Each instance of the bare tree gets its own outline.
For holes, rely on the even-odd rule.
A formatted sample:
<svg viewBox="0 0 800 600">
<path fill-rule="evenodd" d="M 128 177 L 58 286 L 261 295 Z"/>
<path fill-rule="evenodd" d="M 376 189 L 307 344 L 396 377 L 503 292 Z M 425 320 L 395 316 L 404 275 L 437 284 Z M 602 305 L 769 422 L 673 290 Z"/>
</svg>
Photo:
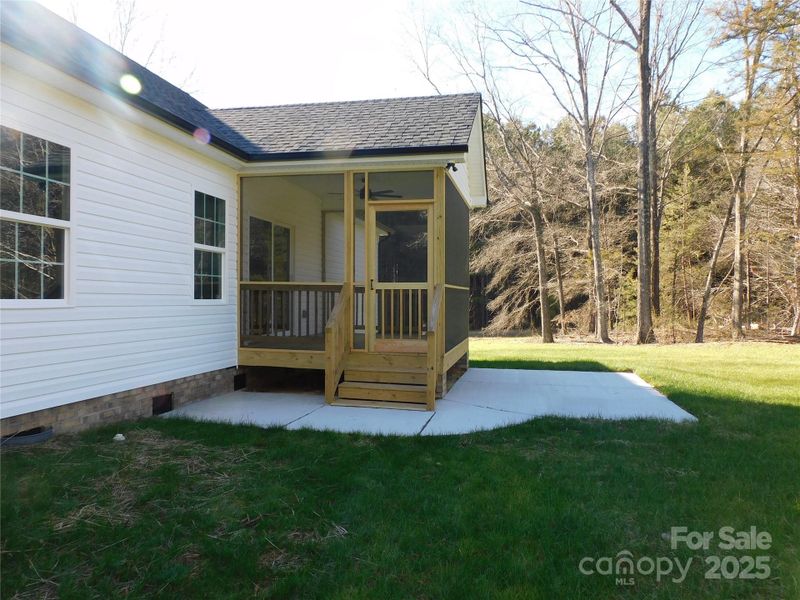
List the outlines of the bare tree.
<svg viewBox="0 0 800 600">
<path fill-rule="evenodd" d="M 616 40 L 635 51 L 637 57 L 639 98 L 638 129 L 637 236 L 637 327 L 636 342 L 641 344 L 655 341 L 652 319 L 651 282 L 651 188 L 652 147 L 650 138 L 652 133 L 651 112 L 651 88 L 650 19 L 652 0 L 638 0 L 639 23 L 638 27 L 617 1 L 609 0 L 615 11 L 622 19 L 634 40 L 633 44 L 623 40 Z"/>
<path fill-rule="evenodd" d="M 527 71 L 538 75 L 539 83 L 547 89 L 580 135 L 585 159 L 585 184 L 588 203 L 589 225 L 589 242 L 591 254 L 596 312 L 596 336 L 604 343 L 609 343 L 609 312 L 601 247 L 601 226 L 598 189 L 596 174 L 608 127 L 626 102 L 621 81 L 613 81 L 613 70 L 618 66 L 617 45 L 612 40 L 618 37 L 620 26 L 614 24 L 606 8 L 585 11 L 581 3 L 570 0 L 559 0 L 547 5 L 529 1 L 521 2 L 531 11 L 518 13 L 491 27 L 496 37 L 516 61 L 511 68 Z M 531 34 L 525 26 L 535 22 L 536 32 Z"/>
<path fill-rule="evenodd" d="M 709 46 L 695 59 L 694 66 L 681 71 L 681 77 L 676 77 L 677 66 L 700 42 L 704 0 L 677 2 L 670 0 L 655 0 L 654 5 L 655 19 L 651 48 L 651 94 L 649 151 L 650 165 L 650 191 L 652 199 L 650 205 L 651 266 L 651 298 L 654 315 L 660 314 L 661 283 L 660 278 L 660 232 L 664 211 L 664 189 L 673 164 L 672 147 L 679 131 L 672 131 L 670 135 L 664 135 L 663 128 L 669 117 L 680 104 L 681 98 L 688 87 L 709 65 L 704 59 Z M 664 161 L 659 161 L 659 152 L 664 155 Z"/>
<path fill-rule="evenodd" d="M 775 115 L 758 110 L 757 103 L 767 88 L 771 74 L 768 68 L 771 48 L 779 31 L 796 25 L 793 21 L 796 9 L 790 8 L 795 0 L 769 0 L 756 7 L 751 0 L 732 0 L 719 8 L 717 15 L 726 24 L 720 43 L 735 43 L 734 55 L 737 60 L 743 95 L 739 108 L 739 138 L 735 152 L 734 215 L 734 261 L 731 318 L 732 335 L 736 339 L 743 338 L 743 310 L 746 284 L 745 251 L 748 206 L 747 193 L 749 169 L 754 156 L 758 153 L 765 138 L 765 134 Z"/>
<path fill-rule="evenodd" d="M 512 104 L 502 92 L 495 68 L 490 59 L 489 45 L 494 41 L 489 36 L 492 31 L 478 14 L 473 11 L 468 49 L 462 34 L 449 39 L 442 38 L 456 60 L 459 70 L 484 97 L 483 109 L 492 124 L 488 142 L 494 147 L 488 152 L 489 168 L 498 192 L 497 201 L 484 216 L 490 221 L 500 214 L 512 219 L 519 218 L 533 234 L 536 265 L 541 334 L 543 343 L 553 343 L 548 287 L 549 281 L 544 234 L 545 223 L 542 214 L 543 191 L 540 183 L 541 155 L 537 147 L 539 140 L 536 131 L 524 125 L 522 120 L 515 112 Z M 422 50 L 423 61 L 418 66 L 424 77 L 430 80 L 429 62 L 430 51 Z M 493 284 L 498 285 L 499 278 L 493 278 Z"/>
</svg>

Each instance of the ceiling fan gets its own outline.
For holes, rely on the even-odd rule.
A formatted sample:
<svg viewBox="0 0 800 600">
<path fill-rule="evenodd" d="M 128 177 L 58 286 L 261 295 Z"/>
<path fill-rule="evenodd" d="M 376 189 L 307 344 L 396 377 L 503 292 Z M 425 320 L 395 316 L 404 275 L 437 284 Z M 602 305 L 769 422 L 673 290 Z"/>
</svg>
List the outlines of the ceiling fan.
<svg viewBox="0 0 800 600">
<path fill-rule="evenodd" d="M 403 196 L 395 193 L 395 190 L 391 189 L 387 189 L 383 190 L 370 190 L 369 195 L 369 199 L 398 199 L 403 198 Z M 361 180 L 362 186 L 358 193 L 361 200 L 365 199 L 365 194 L 364 179 Z M 328 192 L 332 195 L 343 195 L 343 192 Z"/>
<path fill-rule="evenodd" d="M 394 189 L 382 190 L 370 191 L 369 195 L 370 199 L 400 199 L 404 196 L 394 193 Z M 363 200 L 365 197 L 365 190 L 363 187 L 359 190 L 358 195 L 359 199 Z M 327 192 L 331 195 L 343 195 L 343 192 Z"/>
</svg>

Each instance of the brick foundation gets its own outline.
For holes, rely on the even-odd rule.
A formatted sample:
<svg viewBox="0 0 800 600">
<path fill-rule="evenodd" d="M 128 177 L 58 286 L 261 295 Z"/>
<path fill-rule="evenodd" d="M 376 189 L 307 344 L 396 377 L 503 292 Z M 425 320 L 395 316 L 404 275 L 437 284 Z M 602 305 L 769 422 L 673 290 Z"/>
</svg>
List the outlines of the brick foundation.
<svg viewBox="0 0 800 600">
<path fill-rule="evenodd" d="M 152 397 L 173 393 L 173 409 L 198 400 L 233 391 L 236 368 L 226 368 L 153 385 L 147 386 L 7 418 L 0 420 L 0 432 L 3 436 L 38 427 L 53 427 L 55 433 L 71 433 L 97 426 L 125 420 L 132 420 L 152 416 Z"/>
</svg>

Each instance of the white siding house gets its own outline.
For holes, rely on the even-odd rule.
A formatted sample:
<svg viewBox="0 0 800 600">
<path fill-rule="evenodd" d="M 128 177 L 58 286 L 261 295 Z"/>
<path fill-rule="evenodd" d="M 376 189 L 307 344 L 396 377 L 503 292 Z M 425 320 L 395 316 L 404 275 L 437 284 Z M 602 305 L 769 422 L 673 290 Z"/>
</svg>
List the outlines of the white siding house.
<svg viewBox="0 0 800 600">
<path fill-rule="evenodd" d="M 2 300 L 0 323 L 0 412 L 2 418 L 236 365 L 236 333 L 237 171 L 222 152 L 164 136 L 165 124 L 132 108 L 106 99 L 101 93 L 3 45 L 0 90 L 0 112 L 4 126 L 69 147 L 71 159 L 71 207 L 66 236 L 65 300 Z M 197 190 L 225 200 L 224 286 L 221 300 L 195 300 L 193 281 L 194 255 L 194 194 Z M 39 222 L 36 218 L 4 213 L 4 217 Z"/>
<path fill-rule="evenodd" d="M 447 371 L 468 356 L 467 311 L 462 301 L 448 316 L 447 297 L 467 298 L 465 283 L 445 280 L 446 262 L 467 269 L 468 240 L 454 235 L 451 256 L 445 257 L 446 232 L 467 232 L 469 207 L 486 204 L 480 94 L 238 108 L 210 109 L 185 92 L 36 3 L 5 0 L 0 3 L 0 407 L 0 436 L 48 428 L 71 432 L 101 422 L 149 416 L 198 399 L 234 390 L 234 374 L 261 367 L 324 370 L 327 402 L 395 401 L 431 411 L 436 395 L 446 393 Z M 459 203 L 445 209 L 451 182 Z M 388 363 L 399 367 L 391 382 L 382 368 Z"/>
</svg>

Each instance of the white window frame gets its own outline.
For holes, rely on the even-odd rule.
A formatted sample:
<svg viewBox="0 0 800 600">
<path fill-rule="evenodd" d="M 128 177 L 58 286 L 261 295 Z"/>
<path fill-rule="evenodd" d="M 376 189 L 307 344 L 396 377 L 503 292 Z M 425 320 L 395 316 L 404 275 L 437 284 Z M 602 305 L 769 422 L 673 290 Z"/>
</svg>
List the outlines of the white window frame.
<svg viewBox="0 0 800 600">
<path fill-rule="evenodd" d="M 74 277 L 75 253 L 72 241 L 73 235 L 73 220 L 75 212 L 75 197 L 76 151 L 73 142 L 62 139 L 47 132 L 11 121 L 5 119 L 1 125 L 15 130 L 68 148 L 70 157 L 70 179 L 68 187 L 69 203 L 69 220 L 63 220 L 0 209 L 0 219 L 12 222 L 47 226 L 64 230 L 64 241 L 63 298 L 53 299 L 0 299 L 0 309 L 32 309 L 55 308 L 69 308 L 74 307 Z"/>
<path fill-rule="evenodd" d="M 226 198 L 194 188 L 191 193 L 191 237 L 192 241 L 191 264 L 191 275 L 190 279 L 191 289 L 191 296 L 193 304 L 208 306 L 209 305 L 221 305 L 227 303 L 227 286 L 226 278 L 227 270 L 226 266 L 228 245 L 229 225 L 229 202 Z M 195 195 L 198 192 L 225 202 L 224 244 L 222 247 L 200 244 L 195 241 L 195 224 L 197 217 L 195 210 Z M 221 255 L 220 264 L 220 298 L 209 298 L 205 299 L 195 297 L 195 250 L 204 251 Z"/>
</svg>

